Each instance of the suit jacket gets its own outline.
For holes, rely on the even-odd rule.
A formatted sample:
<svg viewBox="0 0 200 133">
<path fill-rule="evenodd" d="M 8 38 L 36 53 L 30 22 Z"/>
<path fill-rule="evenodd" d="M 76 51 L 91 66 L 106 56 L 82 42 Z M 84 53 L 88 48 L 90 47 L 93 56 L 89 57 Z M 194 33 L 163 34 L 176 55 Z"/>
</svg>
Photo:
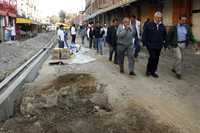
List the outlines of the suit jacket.
<svg viewBox="0 0 200 133">
<path fill-rule="evenodd" d="M 177 25 L 176 25 L 174 26 L 170 29 L 170 30 L 168 34 L 168 44 L 173 47 L 177 47 L 178 45 L 178 40 L 177 29 Z M 185 25 L 185 26 L 187 30 L 187 36 L 186 34 L 187 38 L 186 36 L 187 41 L 186 39 L 186 45 L 188 45 L 190 41 L 191 42 L 193 43 L 193 44 L 197 42 L 192 33 L 192 32 L 191 28 L 187 25 Z"/>
<path fill-rule="evenodd" d="M 117 42 L 117 27 L 115 26 L 110 26 L 107 31 L 106 41 L 109 45 L 114 46 L 116 46 Z"/>
<path fill-rule="evenodd" d="M 165 49 L 167 46 L 167 34 L 165 26 L 161 23 L 160 23 L 157 28 L 157 24 L 155 22 L 152 22 L 148 23 L 145 27 L 143 34 L 143 43 L 147 48 L 152 49 L 162 49 L 164 45 Z"/>
</svg>

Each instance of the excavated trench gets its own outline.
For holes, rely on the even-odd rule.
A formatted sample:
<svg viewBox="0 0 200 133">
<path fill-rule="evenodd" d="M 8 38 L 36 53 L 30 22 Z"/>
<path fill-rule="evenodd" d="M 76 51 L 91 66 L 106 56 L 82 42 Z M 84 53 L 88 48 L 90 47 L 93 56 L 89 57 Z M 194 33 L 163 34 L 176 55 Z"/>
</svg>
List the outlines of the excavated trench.
<svg viewBox="0 0 200 133">
<path fill-rule="evenodd" d="M 179 130 L 172 126 L 166 123 L 159 123 L 148 111 L 141 107 L 135 104 L 133 104 L 129 107 L 125 109 L 120 109 L 120 111 L 115 111 L 113 107 L 110 104 L 107 96 L 105 90 L 107 86 L 103 84 L 97 83 L 95 78 L 88 74 L 66 74 L 47 84 L 43 85 L 39 87 L 33 86 L 26 89 L 20 101 L 16 106 L 16 116 L 2 123 L 0 133 L 179 133 Z"/>
</svg>

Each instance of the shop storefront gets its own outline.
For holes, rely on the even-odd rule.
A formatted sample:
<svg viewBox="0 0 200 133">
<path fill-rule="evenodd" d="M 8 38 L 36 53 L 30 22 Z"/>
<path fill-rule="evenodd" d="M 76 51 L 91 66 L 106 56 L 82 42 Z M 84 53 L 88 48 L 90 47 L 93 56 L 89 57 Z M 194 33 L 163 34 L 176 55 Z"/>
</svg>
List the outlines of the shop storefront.
<svg viewBox="0 0 200 133">
<path fill-rule="evenodd" d="M 39 29 L 40 25 L 32 20 L 31 19 L 23 18 L 16 18 L 16 27 L 17 39 L 19 40 L 28 38 L 33 37 L 39 32 Z"/>
<path fill-rule="evenodd" d="M 15 28 L 16 28 L 16 16 L 17 12 L 16 8 L 17 2 L 16 0 L 0 0 L 0 42 L 1 42 L 5 41 L 10 40 L 9 34 L 10 34 L 7 29 L 12 26 Z"/>
</svg>

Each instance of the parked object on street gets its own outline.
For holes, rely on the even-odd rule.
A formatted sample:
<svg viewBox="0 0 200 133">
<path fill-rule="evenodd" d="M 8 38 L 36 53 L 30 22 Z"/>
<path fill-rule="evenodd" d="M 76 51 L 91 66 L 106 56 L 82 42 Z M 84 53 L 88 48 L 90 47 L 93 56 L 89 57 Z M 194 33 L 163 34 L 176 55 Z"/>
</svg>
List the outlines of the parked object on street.
<svg viewBox="0 0 200 133">
<path fill-rule="evenodd" d="M 69 49 L 67 48 L 54 48 L 51 53 L 52 57 L 52 60 L 68 59 L 70 58 L 71 54 Z"/>
<path fill-rule="evenodd" d="M 153 76 L 154 78 L 158 78 L 159 76 L 156 72 L 158 67 L 159 59 L 161 51 L 163 47 L 167 48 L 166 38 L 167 36 L 166 30 L 164 24 L 162 24 L 162 13 L 160 12 L 156 12 L 154 15 L 154 21 L 148 23 L 146 26 L 144 30 L 143 37 L 143 44 L 146 46 L 149 53 L 149 57 L 147 66 L 146 71 L 146 75 L 149 76 Z"/>
</svg>

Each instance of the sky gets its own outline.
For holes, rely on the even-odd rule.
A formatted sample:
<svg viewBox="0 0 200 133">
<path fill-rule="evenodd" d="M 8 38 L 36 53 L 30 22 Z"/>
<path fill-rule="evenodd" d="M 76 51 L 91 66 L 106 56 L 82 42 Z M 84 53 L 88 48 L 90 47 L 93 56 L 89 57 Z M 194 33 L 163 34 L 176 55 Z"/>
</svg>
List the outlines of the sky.
<svg viewBox="0 0 200 133">
<path fill-rule="evenodd" d="M 48 16 L 57 15 L 58 15 L 59 11 L 62 10 L 63 10 L 70 13 L 75 13 L 80 11 L 84 9 L 85 5 L 85 0 L 39 0 L 39 8 L 41 13 L 40 15 L 44 17 Z"/>
</svg>

